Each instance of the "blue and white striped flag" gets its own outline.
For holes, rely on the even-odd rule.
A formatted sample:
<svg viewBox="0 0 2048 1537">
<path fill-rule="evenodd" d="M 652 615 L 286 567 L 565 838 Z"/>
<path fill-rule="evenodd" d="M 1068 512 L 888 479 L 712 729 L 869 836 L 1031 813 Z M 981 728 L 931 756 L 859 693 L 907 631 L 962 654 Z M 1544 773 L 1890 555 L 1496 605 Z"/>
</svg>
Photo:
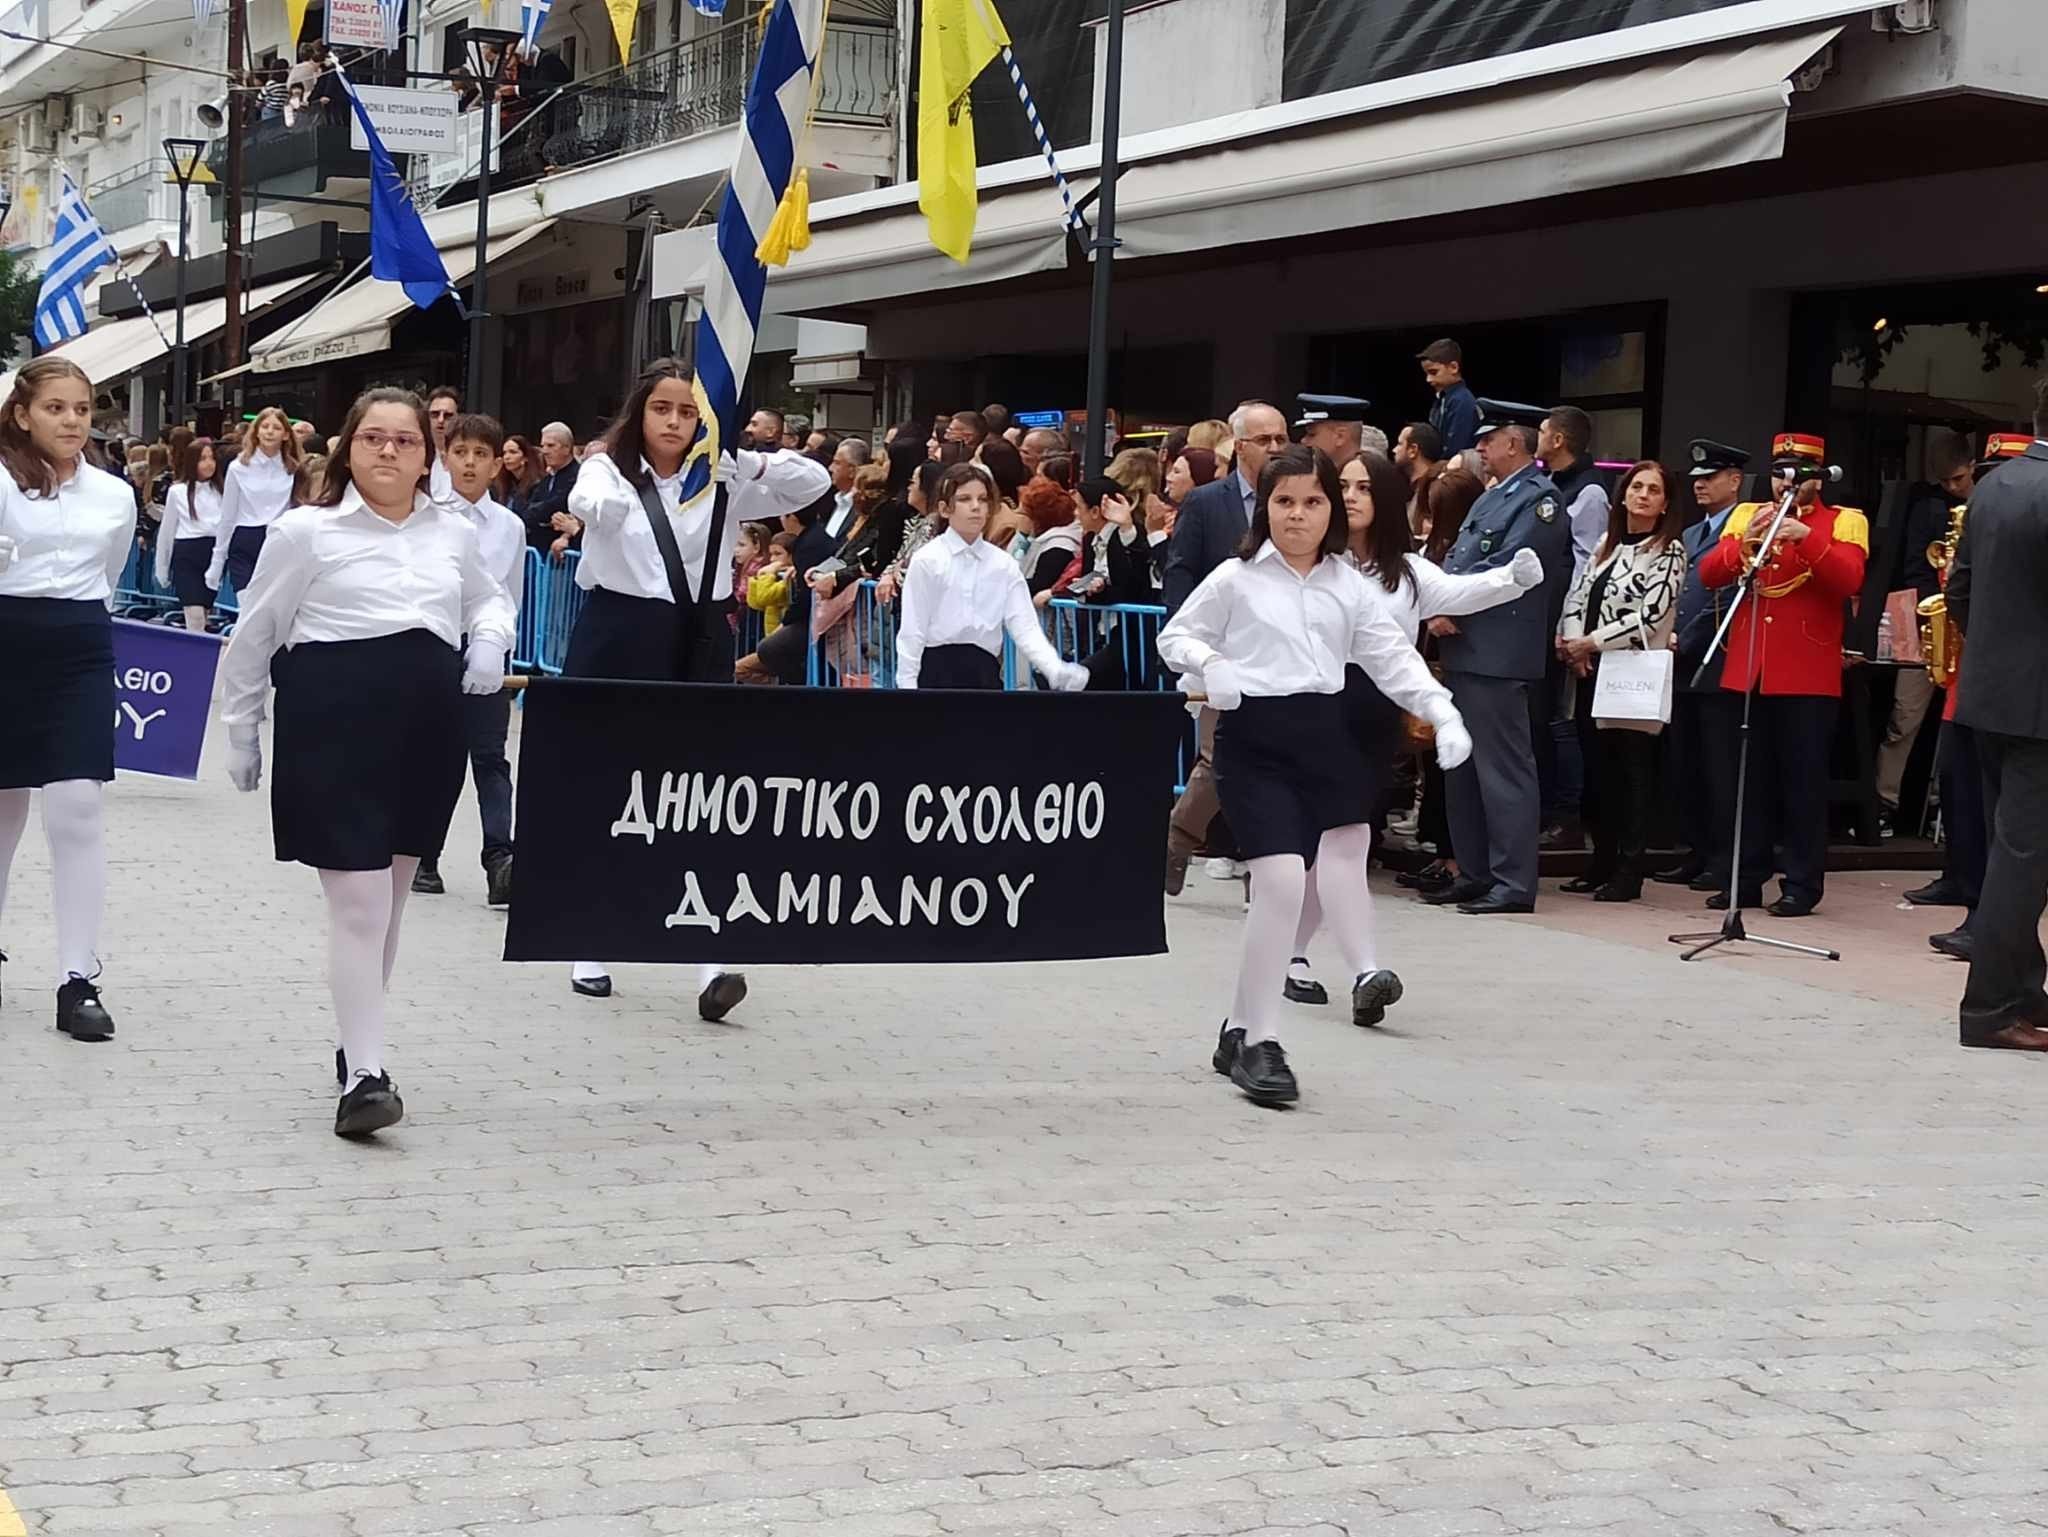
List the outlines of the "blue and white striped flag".
<svg viewBox="0 0 2048 1537">
<path fill-rule="evenodd" d="M 726 0 L 691 0 L 692 7 L 700 14 L 715 19 L 722 19 Z"/>
<path fill-rule="evenodd" d="M 89 326 L 84 306 L 86 282 L 99 268 L 117 260 L 116 250 L 67 173 L 63 174 L 50 261 L 45 269 L 34 316 L 34 336 L 40 346 L 47 349 L 85 333 Z"/>
<path fill-rule="evenodd" d="M 193 19 L 196 25 L 202 28 L 206 26 L 216 7 L 216 0 L 192 0 Z"/>
<path fill-rule="evenodd" d="M 552 0 L 522 0 L 522 36 L 525 47 L 529 54 L 538 47 L 539 36 L 545 25 L 552 7 Z"/>
<path fill-rule="evenodd" d="M 762 309 L 767 269 L 755 254 L 792 180 L 824 32 L 824 0 L 776 0 L 761 40 L 757 65 L 745 99 L 740 142 L 717 223 L 717 257 L 707 277 L 695 346 L 695 372 L 708 418 L 716 424 L 716 437 L 685 480 L 684 502 L 706 488 L 717 445 L 736 441 L 739 394 L 751 360 Z"/>
</svg>

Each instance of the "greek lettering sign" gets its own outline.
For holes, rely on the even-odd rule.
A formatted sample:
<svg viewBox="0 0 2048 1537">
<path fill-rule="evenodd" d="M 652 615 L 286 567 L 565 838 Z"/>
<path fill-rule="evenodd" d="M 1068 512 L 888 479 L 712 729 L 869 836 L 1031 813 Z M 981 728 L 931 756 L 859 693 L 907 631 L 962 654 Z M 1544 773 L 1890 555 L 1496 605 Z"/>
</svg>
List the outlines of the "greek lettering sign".
<svg viewBox="0 0 2048 1537">
<path fill-rule="evenodd" d="M 388 50 L 397 46 L 399 7 L 387 8 L 376 0 L 325 0 L 326 39 L 335 47 L 356 47 Z"/>
<path fill-rule="evenodd" d="M 386 149 L 395 153 L 448 153 L 458 148 L 457 122 L 460 99 L 451 89 L 412 89 L 358 86 L 355 91 Z M 352 149 L 365 152 L 370 147 L 360 119 L 350 113 Z"/>
<path fill-rule="evenodd" d="M 1174 756 L 1186 720 L 1177 695 L 800 690 L 539 679 L 527 690 L 518 773 L 517 850 L 505 959 L 816 964 L 1023 961 L 1156 954 L 1166 950 L 1162 889 Z"/>
<path fill-rule="evenodd" d="M 196 780 L 222 643 L 217 638 L 169 627 L 116 619 L 114 623 L 115 761 L 117 770 Z"/>
</svg>

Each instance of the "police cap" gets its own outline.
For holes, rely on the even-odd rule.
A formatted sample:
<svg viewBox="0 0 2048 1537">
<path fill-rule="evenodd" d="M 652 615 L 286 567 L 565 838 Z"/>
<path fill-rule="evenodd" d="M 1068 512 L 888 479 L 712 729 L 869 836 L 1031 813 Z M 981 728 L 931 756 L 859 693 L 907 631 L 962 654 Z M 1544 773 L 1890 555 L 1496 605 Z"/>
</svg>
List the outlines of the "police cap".
<svg viewBox="0 0 2048 1537">
<path fill-rule="evenodd" d="M 1690 475 L 1695 478 L 1708 476 L 1727 469 L 1745 469 L 1751 456 L 1746 450 L 1700 437 L 1689 443 Z"/>
<path fill-rule="evenodd" d="M 1476 435 L 1480 437 L 1506 426 L 1521 424 L 1536 429 L 1549 414 L 1546 408 L 1522 403 L 1481 398 L 1475 402 L 1479 417 Z"/>
<path fill-rule="evenodd" d="M 1297 429 L 1311 427 L 1323 422 L 1363 423 L 1370 408 L 1369 400 L 1346 395 L 1301 393 L 1296 396 L 1300 414 L 1294 425 Z"/>
</svg>

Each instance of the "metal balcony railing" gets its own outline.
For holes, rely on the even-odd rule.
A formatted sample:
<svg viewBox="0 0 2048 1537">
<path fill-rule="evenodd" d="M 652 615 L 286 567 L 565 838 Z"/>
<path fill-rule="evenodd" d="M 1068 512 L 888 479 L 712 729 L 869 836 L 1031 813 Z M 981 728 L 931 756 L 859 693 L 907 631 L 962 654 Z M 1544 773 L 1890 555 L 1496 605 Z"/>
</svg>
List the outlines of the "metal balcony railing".
<svg viewBox="0 0 2048 1537">
<path fill-rule="evenodd" d="M 250 125 L 245 139 L 244 170 L 246 183 L 260 192 L 270 183 L 284 183 L 283 191 L 318 192 L 334 177 L 368 178 L 370 171 L 368 153 L 352 148 L 348 123 L 316 107 L 299 113 L 291 124 L 280 118 L 260 121 Z M 227 139 L 216 139 L 208 150 L 207 165 L 217 179 L 209 191 L 219 191 L 226 175 Z"/>
<path fill-rule="evenodd" d="M 103 229 L 111 232 L 122 230 L 157 217 L 158 166 L 151 162 L 144 162 L 84 188 L 84 199 Z"/>
<path fill-rule="evenodd" d="M 738 122 L 758 52 L 758 32 L 751 17 L 567 87 L 551 100 L 541 93 L 502 103 L 493 187 L 504 188 L 657 145 L 685 140 Z M 894 119 L 900 41 L 895 29 L 884 25 L 829 25 L 822 53 L 818 116 L 832 121 L 886 124 Z M 433 188 L 448 184 L 451 168 L 419 154 L 407 173 L 413 192 L 424 204 Z M 467 182 L 475 173 L 471 163 L 457 179 Z"/>
</svg>

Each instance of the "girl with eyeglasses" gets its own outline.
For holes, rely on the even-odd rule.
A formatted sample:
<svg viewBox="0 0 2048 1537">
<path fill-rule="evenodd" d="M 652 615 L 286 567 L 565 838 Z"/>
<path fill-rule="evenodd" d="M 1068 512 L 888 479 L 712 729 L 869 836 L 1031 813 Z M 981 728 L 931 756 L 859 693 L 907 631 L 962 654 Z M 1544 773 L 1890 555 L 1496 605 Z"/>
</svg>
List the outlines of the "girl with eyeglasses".
<svg viewBox="0 0 2048 1537">
<path fill-rule="evenodd" d="M 420 860 L 437 848 L 460 794 L 468 754 L 459 695 L 497 693 L 514 635 L 514 605 L 484 563 L 473 523 L 427 492 L 434 437 L 423 403 L 408 390 L 372 389 L 356 399 L 316 500 L 286 512 L 272 527 L 241 607 L 239 623 L 221 664 L 230 777 L 239 790 L 255 791 L 261 779 L 260 727 L 274 677 L 272 815 L 276 858 L 318 870 L 329 914 L 329 967 L 338 1045 L 336 1135 L 354 1138 L 397 1123 L 405 1108 L 385 1068 L 384 992 L 397 954 L 402 911 Z"/>
</svg>

